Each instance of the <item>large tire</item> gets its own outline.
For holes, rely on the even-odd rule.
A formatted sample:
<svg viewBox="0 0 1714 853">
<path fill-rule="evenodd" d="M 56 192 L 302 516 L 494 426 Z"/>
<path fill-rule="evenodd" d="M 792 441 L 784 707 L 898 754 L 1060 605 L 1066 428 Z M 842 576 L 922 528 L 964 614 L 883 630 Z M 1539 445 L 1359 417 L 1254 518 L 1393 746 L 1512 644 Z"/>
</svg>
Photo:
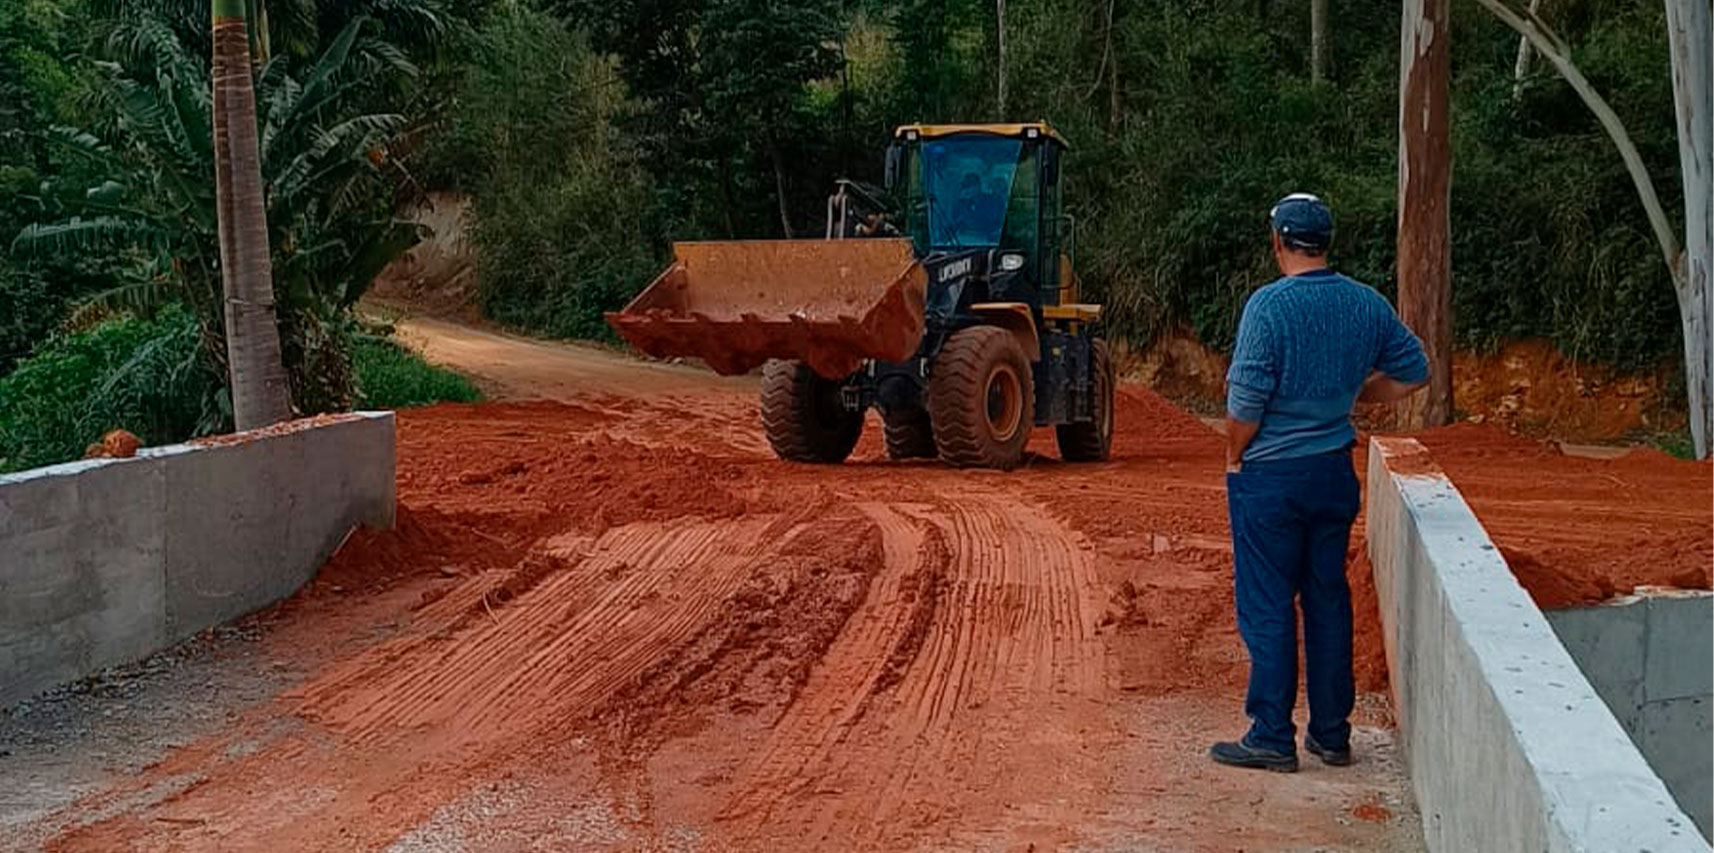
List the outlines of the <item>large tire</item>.
<svg viewBox="0 0 1714 853">
<path fill-rule="evenodd" d="M 1106 461 L 1110 456 L 1115 414 L 1114 409 L 1115 378 L 1108 345 L 1105 340 L 1097 338 L 1092 341 L 1092 367 L 1094 387 L 1094 418 L 1090 422 L 1062 424 L 1056 427 L 1056 438 L 1062 459 L 1069 462 L 1093 462 Z"/>
<path fill-rule="evenodd" d="M 1034 420 L 1034 390 L 1030 365 L 1020 344 L 1010 332 L 994 326 L 978 326 L 957 331 L 947 341 L 933 364 L 926 398 L 939 456 L 954 466 L 1011 469 L 1021 462 Z"/>
<path fill-rule="evenodd" d="M 939 454 L 935 442 L 930 417 L 924 409 L 912 407 L 899 409 L 891 413 L 882 412 L 886 450 L 889 457 L 896 460 L 934 458 Z"/>
<path fill-rule="evenodd" d="M 777 456 L 788 461 L 829 464 L 842 463 L 851 453 L 860 436 L 863 424 L 863 413 L 847 411 L 840 397 L 841 383 L 822 378 L 800 361 L 770 361 L 764 366 L 761 385 L 761 413 L 765 435 Z"/>
</svg>

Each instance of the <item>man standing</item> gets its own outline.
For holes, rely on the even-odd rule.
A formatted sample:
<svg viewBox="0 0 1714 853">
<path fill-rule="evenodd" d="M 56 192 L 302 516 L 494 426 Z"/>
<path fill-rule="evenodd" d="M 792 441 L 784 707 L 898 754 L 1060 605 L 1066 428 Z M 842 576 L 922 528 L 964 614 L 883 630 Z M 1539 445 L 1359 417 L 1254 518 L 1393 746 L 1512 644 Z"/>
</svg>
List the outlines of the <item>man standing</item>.
<svg viewBox="0 0 1714 853">
<path fill-rule="evenodd" d="M 1271 210 L 1273 252 L 1283 277 L 1258 290 L 1246 303 L 1228 376 L 1227 491 L 1234 550 L 1237 622 L 1252 662 L 1245 709 L 1253 724 L 1243 739 L 1214 744 L 1209 755 L 1222 764 L 1290 772 L 1299 767 L 1292 716 L 1297 694 L 1297 603 L 1303 613 L 1309 719 L 1304 748 L 1332 766 L 1350 763 L 1349 716 L 1354 703 L 1351 602 L 1344 569 L 1350 529 L 1361 503 L 1351 452 L 1356 438 L 1350 417 L 1355 402 L 1393 402 L 1425 385 L 1429 371 L 1421 345 L 1379 293 L 1326 267 L 1333 223 L 1325 203 L 1311 194 L 1292 194 Z"/>
</svg>

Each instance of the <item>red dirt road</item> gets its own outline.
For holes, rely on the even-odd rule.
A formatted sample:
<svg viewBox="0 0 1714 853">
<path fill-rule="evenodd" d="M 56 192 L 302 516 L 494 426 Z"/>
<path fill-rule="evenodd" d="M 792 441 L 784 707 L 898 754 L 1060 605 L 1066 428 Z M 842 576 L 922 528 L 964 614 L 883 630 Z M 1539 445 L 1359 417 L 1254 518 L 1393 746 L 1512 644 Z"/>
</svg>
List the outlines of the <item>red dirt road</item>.
<svg viewBox="0 0 1714 853">
<path fill-rule="evenodd" d="M 1281 776 L 1218 769 L 1202 756 L 1209 740 L 1239 733 L 1245 660 L 1233 626 L 1219 436 L 1141 388 L 1123 392 L 1115 462 L 1073 467 L 1044 458 L 1017 473 L 973 472 L 884 461 L 875 429 L 842 468 L 785 465 L 766 454 L 746 383 L 696 383 L 693 372 L 418 324 L 430 353 L 472 370 L 502 396 L 547 395 L 559 400 L 440 406 L 399 415 L 399 529 L 355 536 L 310 587 L 281 607 L 264 642 L 273 653 L 313 662 L 305 682 L 49 817 L 53 850 L 1417 850 L 1420 844 L 1405 784 L 1392 755 L 1384 698 L 1363 699 L 1357 766 Z M 1449 433 L 1427 441 L 1485 449 L 1441 458 L 1480 510 L 1496 508 L 1495 540 L 1546 565 L 1628 566 L 1629 554 L 1652 542 L 1652 567 L 1573 572 L 1579 578 L 1684 580 L 1709 566 L 1709 467 L 1649 458 L 1574 462 L 1511 444 Z M 1051 458 L 1051 434 L 1033 446 Z M 585 363 L 594 389 L 578 389 Z"/>
</svg>

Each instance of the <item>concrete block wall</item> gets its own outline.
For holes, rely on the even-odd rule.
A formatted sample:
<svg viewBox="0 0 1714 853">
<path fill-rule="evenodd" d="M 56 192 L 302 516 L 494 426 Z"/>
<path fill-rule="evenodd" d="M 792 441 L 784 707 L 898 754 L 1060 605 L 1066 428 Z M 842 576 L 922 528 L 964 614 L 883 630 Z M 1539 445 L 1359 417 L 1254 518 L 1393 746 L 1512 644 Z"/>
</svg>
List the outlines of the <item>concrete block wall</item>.
<svg viewBox="0 0 1714 853">
<path fill-rule="evenodd" d="M 394 421 L 388 411 L 316 419 L 223 439 L 220 444 L 150 447 L 133 459 L 87 460 L 0 476 L 0 708 L 107 666 L 137 660 L 207 628 L 284 599 L 310 578 L 356 524 L 391 527 L 394 510 Z"/>
<path fill-rule="evenodd" d="M 1693 818 L 1705 839 L 1709 838 L 1714 809 L 1714 735 L 1711 724 L 1714 708 L 1714 595 L 1704 591 L 1655 591 L 1620 598 L 1599 606 L 1548 611 L 1545 615 L 1562 643 L 1683 810 Z"/>
<path fill-rule="evenodd" d="M 1520 585 L 1455 487 L 1414 439 L 1373 439 L 1369 455 L 1367 534 L 1400 733 L 1422 817 L 1427 847 L 1435 853 L 1644 853 L 1708 853 L 1709 847 L 1590 684 Z"/>
</svg>

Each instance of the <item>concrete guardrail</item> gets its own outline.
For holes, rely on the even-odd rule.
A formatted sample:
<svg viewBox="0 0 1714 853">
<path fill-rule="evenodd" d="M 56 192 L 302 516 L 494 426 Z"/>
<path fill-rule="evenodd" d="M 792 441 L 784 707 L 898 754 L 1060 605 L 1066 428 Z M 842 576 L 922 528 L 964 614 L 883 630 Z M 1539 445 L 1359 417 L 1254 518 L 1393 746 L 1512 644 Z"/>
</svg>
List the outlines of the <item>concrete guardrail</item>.
<svg viewBox="0 0 1714 853">
<path fill-rule="evenodd" d="M 394 422 L 391 412 L 317 418 L 202 443 L 149 448 L 130 459 L 91 459 L 0 476 L 0 708 L 111 665 L 137 660 L 215 625 L 281 600 L 306 583 L 358 523 L 390 528 L 395 514 Z"/>
<path fill-rule="evenodd" d="M 1435 853 L 1570 853 L 1677 853 L 1710 849 L 1561 644 L 1542 613 L 1524 591 L 1455 487 L 1415 440 L 1376 438 L 1371 443 L 1367 484 L 1367 534 L 1400 733 L 1422 817 L 1427 847 Z"/>
</svg>

